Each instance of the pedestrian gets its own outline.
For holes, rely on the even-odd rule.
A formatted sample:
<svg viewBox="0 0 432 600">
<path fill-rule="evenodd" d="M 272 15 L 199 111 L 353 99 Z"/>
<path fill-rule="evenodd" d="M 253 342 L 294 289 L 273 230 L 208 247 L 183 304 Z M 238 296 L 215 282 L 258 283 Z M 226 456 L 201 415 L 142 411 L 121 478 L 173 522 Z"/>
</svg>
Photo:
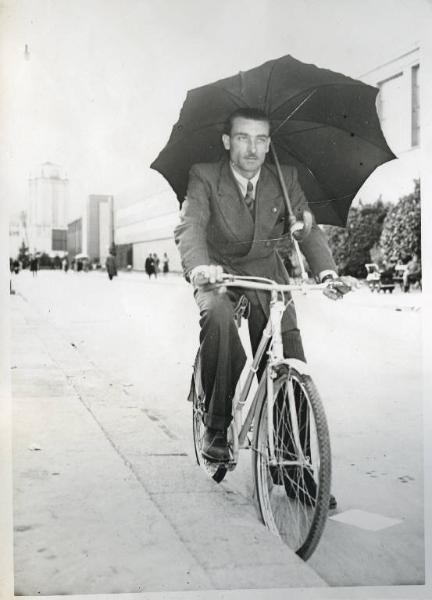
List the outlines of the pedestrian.
<svg viewBox="0 0 432 600">
<path fill-rule="evenodd" d="M 154 259 L 152 253 L 149 253 L 148 257 L 146 258 L 145 265 L 145 270 L 148 275 L 149 279 L 151 279 L 151 274 L 155 275 L 155 266 Z"/>
<path fill-rule="evenodd" d="M 65 273 L 67 273 L 69 269 L 69 261 L 67 256 L 66 255 L 63 259 L 63 268 Z"/>
<path fill-rule="evenodd" d="M 117 275 L 117 271 L 116 260 L 114 255 L 110 253 L 107 257 L 106 260 L 105 264 L 108 276 L 111 281 L 115 275 L 116 277 Z"/>
<path fill-rule="evenodd" d="M 417 255 L 415 252 L 411 259 L 409 260 L 403 273 L 403 291 L 408 292 L 412 284 L 418 283 L 421 288 L 421 264 Z"/>
<path fill-rule="evenodd" d="M 35 256 L 37 255 L 33 255 L 30 260 L 30 270 L 32 273 L 34 278 L 37 274 L 38 270 L 38 258 Z"/>
<path fill-rule="evenodd" d="M 13 270 L 15 274 L 18 274 L 20 269 L 20 263 L 18 259 L 15 259 L 13 262 Z"/>
<path fill-rule="evenodd" d="M 245 364 L 246 357 L 233 316 L 233 310 L 241 294 L 233 289 L 222 295 L 203 289 L 203 284 L 220 280 L 223 271 L 234 274 L 267 277 L 281 283 L 289 283 L 289 277 L 277 249 L 277 243 L 283 233 L 285 210 L 280 183 L 275 168 L 264 161 L 270 146 L 270 121 L 264 113 L 256 108 L 236 109 L 227 123 L 221 140 L 228 155 L 217 163 L 196 164 L 191 168 L 187 192 L 182 208 L 179 225 L 174 229 L 175 240 L 181 256 L 185 277 L 194 286 L 194 296 L 200 310 L 200 351 L 202 383 L 205 399 L 204 422 L 206 426 L 202 452 L 207 461 L 222 462 L 229 460 L 227 429 L 232 418 L 232 402 L 237 382 Z M 315 276 L 322 282 L 331 280 L 325 291 L 326 295 L 334 299 L 341 297 L 348 288 L 338 277 L 334 260 L 324 234 L 312 217 L 298 179 L 296 167 L 281 165 L 294 213 L 307 216 L 311 226 L 309 235 L 299 244 Z M 269 299 L 267 294 L 256 291 L 243 291 L 249 301 L 249 329 L 252 349 L 255 353 L 269 314 Z M 306 360 L 294 308 L 291 303 L 284 313 L 282 321 L 282 336 L 285 357 Z M 258 374 L 262 374 L 265 365 L 261 364 Z M 316 489 L 309 492 L 314 498 Z M 337 502 L 332 497 L 332 508 Z"/>
<path fill-rule="evenodd" d="M 169 271 L 169 259 L 167 253 L 165 252 L 163 256 L 163 274 L 166 275 Z"/>
<path fill-rule="evenodd" d="M 160 271 L 160 260 L 156 252 L 153 255 L 154 264 L 154 268 L 155 278 L 157 278 L 157 276 Z"/>
</svg>

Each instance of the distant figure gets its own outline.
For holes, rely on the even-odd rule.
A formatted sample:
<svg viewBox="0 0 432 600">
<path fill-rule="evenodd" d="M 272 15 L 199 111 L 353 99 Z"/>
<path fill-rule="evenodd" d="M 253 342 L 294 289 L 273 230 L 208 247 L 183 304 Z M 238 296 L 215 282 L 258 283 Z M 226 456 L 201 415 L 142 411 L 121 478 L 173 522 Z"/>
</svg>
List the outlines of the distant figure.
<svg viewBox="0 0 432 600">
<path fill-rule="evenodd" d="M 169 259 L 167 253 L 165 252 L 163 256 L 163 273 L 166 274 L 169 272 Z"/>
<path fill-rule="evenodd" d="M 36 256 L 32 256 L 30 260 L 30 270 L 32 273 L 34 278 L 37 274 L 38 270 L 38 260 Z"/>
<path fill-rule="evenodd" d="M 150 252 L 147 258 L 146 257 L 145 266 L 145 270 L 148 275 L 150 280 L 152 273 L 156 278 L 155 266 L 155 262 L 152 254 Z"/>
<path fill-rule="evenodd" d="M 18 260 L 16 258 L 13 262 L 12 267 L 13 265 L 13 272 L 16 274 L 18 274 L 20 269 L 20 264 Z"/>
<path fill-rule="evenodd" d="M 63 268 L 66 274 L 68 272 L 69 268 L 69 261 L 66 255 L 63 260 Z"/>
<path fill-rule="evenodd" d="M 403 291 L 407 293 L 410 289 L 411 284 L 416 284 L 417 282 L 421 288 L 421 264 L 417 255 L 418 254 L 414 254 L 410 261 L 406 264 L 406 268 L 403 273 Z"/>
<path fill-rule="evenodd" d="M 83 267 L 83 261 L 79 259 L 78 259 L 76 263 L 77 269 L 76 268 L 77 272 L 78 272 L 82 271 Z"/>
<path fill-rule="evenodd" d="M 117 275 L 117 270 L 115 257 L 110 253 L 107 257 L 105 263 L 106 268 L 109 279 L 112 281 L 113 277 Z"/>
<path fill-rule="evenodd" d="M 157 279 L 157 276 L 160 271 L 160 266 L 159 268 L 160 262 L 160 260 L 156 252 L 153 255 L 155 272 L 155 276 Z"/>
</svg>

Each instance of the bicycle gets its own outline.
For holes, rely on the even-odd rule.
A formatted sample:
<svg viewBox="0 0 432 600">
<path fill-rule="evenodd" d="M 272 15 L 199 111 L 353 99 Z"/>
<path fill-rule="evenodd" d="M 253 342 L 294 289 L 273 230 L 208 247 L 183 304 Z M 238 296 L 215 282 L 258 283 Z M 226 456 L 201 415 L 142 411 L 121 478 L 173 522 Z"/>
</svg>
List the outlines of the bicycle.
<svg viewBox="0 0 432 600">
<path fill-rule="evenodd" d="M 213 463 L 203 458 L 201 451 L 204 432 L 203 418 L 205 401 L 200 379 L 199 349 L 195 360 L 189 396 L 193 410 L 193 438 L 197 463 L 218 483 L 237 466 L 240 449 L 251 449 L 255 493 L 260 516 L 266 526 L 294 550 L 302 559 L 307 560 L 315 550 L 325 527 L 329 506 L 331 479 L 331 454 L 329 432 L 323 406 L 306 364 L 298 359 L 284 359 L 280 324 L 283 312 L 292 300 L 285 301 L 284 292 L 309 289 L 322 290 L 326 284 L 309 285 L 303 284 L 282 285 L 265 278 L 224 275 L 222 286 L 267 291 L 271 292 L 270 315 L 259 345 L 243 385 L 239 382 L 233 402 L 233 417 L 228 432 L 230 459 L 227 463 Z M 245 417 L 243 412 L 256 373 L 267 348 L 268 360 Z"/>
</svg>

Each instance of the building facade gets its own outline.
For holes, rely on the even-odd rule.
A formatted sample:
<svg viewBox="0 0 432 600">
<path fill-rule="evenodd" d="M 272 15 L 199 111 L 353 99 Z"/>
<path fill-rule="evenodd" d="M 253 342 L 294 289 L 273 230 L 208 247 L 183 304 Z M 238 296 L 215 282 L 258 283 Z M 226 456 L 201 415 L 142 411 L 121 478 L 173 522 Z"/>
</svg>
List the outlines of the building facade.
<svg viewBox="0 0 432 600">
<path fill-rule="evenodd" d="M 77 254 L 83 253 L 83 229 L 82 218 L 79 218 L 68 224 L 67 235 L 67 251 L 69 259 L 73 259 Z"/>
<path fill-rule="evenodd" d="M 162 259 L 164 253 L 168 254 L 170 271 L 181 271 L 180 257 L 174 241 L 173 230 L 179 219 L 179 207 L 178 202 L 173 192 L 167 190 L 125 208 L 120 209 L 115 212 L 115 245 L 127 245 L 132 246 L 132 267 L 136 270 L 144 270 L 145 260 L 149 253 L 155 253 Z"/>
<path fill-rule="evenodd" d="M 39 166 L 29 178 L 29 196 L 27 216 L 27 225 L 29 249 L 31 253 L 40 252 L 53 256 L 57 254 L 62 255 L 66 252 L 67 228 L 67 208 L 69 189 L 69 182 L 59 165 L 49 162 L 45 162 Z"/>
<path fill-rule="evenodd" d="M 23 211 L 20 215 L 17 214 L 10 217 L 9 222 L 9 256 L 14 259 L 18 257 L 21 246 L 23 245 L 28 248 L 28 238 L 26 228 L 26 213 Z"/>
<path fill-rule="evenodd" d="M 359 192 L 358 196 L 364 202 L 372 202 L 382 196 L 383 201 L 395 202 L 401 197 L 414 191 L 413 180 L 420 178 L 421 115 L 420 98 L 421 74 L 420 60 L 421 56 L 420 46 L 414 46 L 403 54 L 377 67 L 360 77 L 364 82 L 378 87 L 377 109 L 383 131 L 387 141 L 397 158 L 378 168 L 365 183 Z"/>
<path fill-rule="evenodd" d="M 113 196 L 107 195 L 90 195 L 88 199 L 86 227 L 87 227 L 87 246 L 86 251 L 91 261 L 98 261 L 102 264 L 104 264 L 114 237 L 113 200 Z"/>
</svg>

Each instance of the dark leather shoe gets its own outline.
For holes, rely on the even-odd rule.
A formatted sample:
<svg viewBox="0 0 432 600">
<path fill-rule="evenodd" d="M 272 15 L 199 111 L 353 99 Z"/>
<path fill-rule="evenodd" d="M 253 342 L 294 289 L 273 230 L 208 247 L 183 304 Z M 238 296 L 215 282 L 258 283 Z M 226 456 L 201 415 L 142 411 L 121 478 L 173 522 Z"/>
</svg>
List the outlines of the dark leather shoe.
<svg viewBox="0 0 432 600">
<path fill-rule="evenodd" d="M 207 428 L 204 435 L 202 449 L 202 454 L 204 458 L 212 462 L 225 462 L 229 461 L 230 457 L 227 440 L 227 436 L 226 431 L 218 430 Z"/>
</svg>

